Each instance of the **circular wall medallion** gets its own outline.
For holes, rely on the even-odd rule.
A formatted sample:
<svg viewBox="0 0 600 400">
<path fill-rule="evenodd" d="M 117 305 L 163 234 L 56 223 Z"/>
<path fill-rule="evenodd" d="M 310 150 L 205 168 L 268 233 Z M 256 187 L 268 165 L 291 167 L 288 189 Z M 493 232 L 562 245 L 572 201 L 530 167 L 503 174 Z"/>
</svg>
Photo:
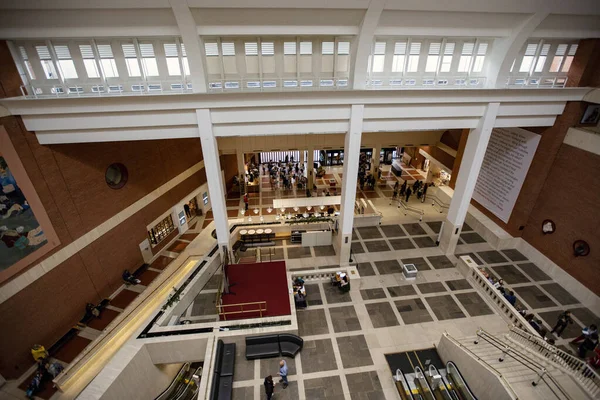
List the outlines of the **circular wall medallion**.
<svg viewBox="0 0 600 400">
<path fill-rule="evenodd" d="M 556 228 L 556 227 L 555 223 L 551 220 L 544 220 L 542 224 L 542 232 L 545 234 L 551 234 L 555 232 Z"/>
<path fill-rule="evenodd" d="M 123 164 L 119 163 L 112 163 L 107 169 L 105 173 L 105 179 L 108 186 L 113 189 L 119 189 L 125 186 L 127 182 L 128 178 L 128 173 L 127 169 Z"/>
</svg>

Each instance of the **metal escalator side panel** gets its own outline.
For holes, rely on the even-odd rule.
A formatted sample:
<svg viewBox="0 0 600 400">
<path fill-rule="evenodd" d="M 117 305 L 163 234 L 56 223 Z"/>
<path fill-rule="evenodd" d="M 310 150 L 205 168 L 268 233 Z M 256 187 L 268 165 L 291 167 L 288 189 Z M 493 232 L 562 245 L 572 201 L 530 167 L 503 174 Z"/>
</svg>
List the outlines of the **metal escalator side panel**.
<svg viewBox="0 0 600 400">
<path fill-rule="evenodd" d="M 397 369 L 395 375 L 394 380 L 396 384 L 396 387 L 402 399 L 403 400 L 416 400 L 413 394 L 408 380 L 405 375 L 401 369 Z"/>
<path fill-rule="evenodd" d="M 182 366 L 175 377 L 167 388 L 160 394 L 154 400 L 163 400 L 168 399 L 175 389 L 177 388 L 178 384 L 189 368 L 190 363 L 186 363 L 182 365 Z"/>
<path fill-rule="evenodd" d="M 448 361 L 446 364 L 446 370 L 448 375 L 454 384 L 454 388 L 461 400 L 477 400 L 477 398 L 472 392 L 457 366 L 454 362 Z"/>
<path fill-rule="evenodd" d="M 414 382 L 416 387 L 418 388 L 421 395 L 424 400 L 436 400 L 434 396 L 433 390 L 430 385 L 427 379 L 425 374 L 420 367 L 416 366 L 414 370 L 415 375 Z"/>
<path fill-rule="evenodd" d="M 429 366 L 429 376 L 425 375 L 432 388 L 434 396 L 438 400 L 455 400 L 451 394 L 450 395 L 449 386 L 444 378 L 435 365 L 431 364 Z M 438 382 L 434 382 L 434 378 L 439 380 Z"/>
</svg>

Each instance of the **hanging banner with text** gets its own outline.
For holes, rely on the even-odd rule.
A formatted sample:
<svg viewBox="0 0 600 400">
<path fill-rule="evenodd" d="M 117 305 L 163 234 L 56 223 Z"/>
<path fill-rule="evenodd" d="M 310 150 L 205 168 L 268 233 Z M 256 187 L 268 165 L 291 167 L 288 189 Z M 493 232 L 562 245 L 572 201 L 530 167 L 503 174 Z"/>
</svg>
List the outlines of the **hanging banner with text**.
<svg viewBox="0 0 600 400">
<path fill-rule="evenodd" d="M 472 198 L 482 205 L 499 218 L 506 223 L 508 222 L 541 137 L 540 135 L 518 128 L 495 128 L 492 132 Z"/>
</svg>

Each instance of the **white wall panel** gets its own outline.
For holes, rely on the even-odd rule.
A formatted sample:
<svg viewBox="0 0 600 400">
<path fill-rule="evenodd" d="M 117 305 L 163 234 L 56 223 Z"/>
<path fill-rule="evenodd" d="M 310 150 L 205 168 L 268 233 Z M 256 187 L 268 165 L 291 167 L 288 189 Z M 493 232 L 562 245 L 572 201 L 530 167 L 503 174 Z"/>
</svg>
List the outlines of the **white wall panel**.
<svg viewBox="0 0 600 400">
<path fill-rule="evenodd" d="M 532 127 L 549 126 L 553 126 L 555 122 L 556 116 L 550 116 L 546 117 L 542 116 L 539 117 L 534 116 L 530 117 L 497 117 L 494 127 L 500 127 L 504 128 L 515 127 Z"/>
<path fill-rule="evenodd" d="M 380 119 L 391 118 L 395 119 L 402 118 L 429 118 L 452 117 L 481 117 L 485 109 L 485 104 L 445 105 L 436 105 L 428 104 L 426 105 L 418 104 L 413 105 L 391 106 L 368 105 L 365 109 L 364 119 Z"/>
<path fill-rule="evenodd" d="M 211 113 L 211 119 L 214 124 L 234 123 L 262 122 L 269 121 L 295 121 L 318 120 L 348 120 L 350 116 L 350 106 L 343 107 L 314 107 L 310 108 L 306 107 L 266 108 L 249 108 L 227 109 L 214 109 Z"/>
<path fill-rule="evenodd" d="M 240 136 L 263 135 L 296 134 L 325 133 L 338 133 L 348 131 L 348 121 L 331 121 L 329 122 L 300 122 L 296 123 L 250 124 L 228 125 L 215 125 L 213 130 L 216 137 L 225 136 Z"/>
<path fill-rule="evenodd" d="M 26 128 L 31 131 L 79 130 L 90 129 L 106 129 L 140 127 L 167 126 L 193 125 L 197 123 L 196 116 L 192 110 L 184 110 L 178 111 L 173 110 L 169 111 L 160 111 L 140 113 L 111 113 L 43 115 L 24 116 L 23 120 Z"/>
<path fill-rule="evenodd" d="M 528 104 L 518 103 L 501 103 L 498 112 L 498 116 L 516 116 L 549 115 L 560 115 L 564 111 L 565 103 L 563 102 L 549 102 L 547 103 L 532 103 Z"/>
<path fill-rule="evenodd" d="M 78 131 L 55 131 L 51 133 L 36 133 L 39 143 L 43 145 L 54 144 L 101 142 L 124 141 L 147 140 L 182 138 L 199 138 L 198 125 L 193 126 L 181 127 L 170 127 L 122 130 L 100 130 Z"/>
<path fill-rule="evenodd" d="M 365 120 L 363 124 L 363 132 L 392 131 L 417 130 L 455 129 L 472 128 L 476 127 L 479 120 L 478 118 L 442 118 L 440 119 L 414 119 L 392 120 Z"/>
</svg>

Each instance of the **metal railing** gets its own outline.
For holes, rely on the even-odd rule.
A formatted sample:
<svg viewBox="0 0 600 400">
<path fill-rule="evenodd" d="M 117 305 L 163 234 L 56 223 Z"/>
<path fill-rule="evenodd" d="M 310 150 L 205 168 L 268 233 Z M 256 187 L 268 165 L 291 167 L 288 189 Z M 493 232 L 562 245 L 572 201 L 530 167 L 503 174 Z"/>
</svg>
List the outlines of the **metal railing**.
<svg viewBox="0 0 600 400">
<path fill-rule="evenodd" d="M 576 382 L 590 395 L 595 398 L 600 398 L 600 375 L 586 362 L 550 344 L 540 337 L 529 333 L 520 329 L 513 325 L 510 328 L 507 338 L 540 356 L 554 363 L 557 367 L 573 377 Z"/>
<path fill-rule="evenodd" d="M 366 86 L 369 89 L 403 89 L 426 88 L 449 88 L 454 89 L 458 88 L 471 89 L 481 88 L 485 87 L 486 77 L 480 76 L 470 76 L 465 75 L 453 76 L 437 76 L 433 75 L 425 76 L 407 76 L 398 75 L 394 76 L 386 76 L 384 77 L 372 76 L 367 79 Z"/>
<path fill-rule="evenodd" d="M 510 393 L 514 399 L 518 399 L 517 395 L 512 388 L 512 387 L 506 379 L 501 372 L 496 369 L 480 357 L 471 350 L 465 346 L 456 339 L 446 332 L 445 331 L 443 335 L 467 353 L 471 357 L 475 359 L 482 364 L 489 370 L 493 373 L 502 381 L 503 385 Z"/>
<path fill-rule="evenodd" d="M 523 353 L 508 345 L 499 339 L 479 327 L 477 334 L 477 339 L 474 344 L 478 344 L 480 338 L 485 341 L 502 352 L 498 360 L 501 362 L 508 356 L 512 357 L 516 361 L 533 372 L 537 374 L 537 380 L 532 381 L 532 385 L 536 386 L 543 381 L 547 386 L 550 391 L 554 394 L 557 399 L 563 399 L 572 400 L 570 396 L 547 370 L 544 366 L 537 362 L 532 360 L 530 356 Z"/>
<path fill-rule="evenodd" d="M 400 198 L 398 201 L 398 208 L 402 208 L 405 216 L 409 213 L 417 214 L 419 217 L 419 221 L 422 221 L 424 211 L 419 209 L 415 207 L 409 206 L 410 205 L 404 203 Z"/>
<path fill-rule="evenodd" d="M 507 78 L 506 85 L 508 87 L 531 88 L 565 88 L 568 78 L 565 76 L 536 76 L 532 77 L 522 76 L 516 76 Z"/>
<path fill-rule="evenodd" d="M 485 294 L 491 299 L 497 308 L 508 321 L 509 323 L 514 325 L 533 334 L 538 334 L 535 330 L 524 318 L 506 299 L 502 293 L 491 284 L 491 283 L 482 273 L 477 267 L 470 267 L 470 271 L 469 275 L 474 283 L 476 283 L 478 288 L 482 289 Z"/>
<path fill-rule="evenodd" d="M 132 96 L 141 95 L 171 94 L 182 93 L 192 93 L 192 88 L 191 83 L 184 81 L 124 81 L 122 82 L 93 84 L 85 83 L 68 83 L 70 82 L 51 84 L 38 84 L 21 85 L 20 88 L 22 95 L 27 98 L 62 98 L 85 97 L 111 97 L 128 95 Z"/>
<path fill-rule="evenodd" d="M 324 77 L 308 76 L 310 77 L 279 78 L 266 78 L 224 79 L 208 79 L 208 93 L 235 92 L 254 92 L 305 91 L 336 90 L 345 90 L 349 89 L 349 79 L 346 77 Z"/>
<path fill-rule="evenodd" d="M 233 315 L 249 313 L 254 313 L 258 312 L 260 315 L 260 317 L 263 317 L 263 312 L 267 311 L 267 301 L 259 301 L 257 302 L 252 302 L 232 304 L 224 305 L 226 304 L 217 304 L 216 306 L 218 315 L 223 317 L 223 321 L 227 321 L 227 315 Z M 231 311 L 225 311 L 225 307 L 239 307 L 239 310 Z M 257 308 L 245 309 L 244 310 L 244 306 L 257 306 Z"/>
<path fill-rule="evenodd" d="M 432 202 L 432 206 L 441 213 L 445 212 L 444 211 L 444 210 L 449 209 L 449 204 L 447 204 L 440 200 L 437 196 L 433 195 L 429 195 L 427 196 Z"/>
</svg>

